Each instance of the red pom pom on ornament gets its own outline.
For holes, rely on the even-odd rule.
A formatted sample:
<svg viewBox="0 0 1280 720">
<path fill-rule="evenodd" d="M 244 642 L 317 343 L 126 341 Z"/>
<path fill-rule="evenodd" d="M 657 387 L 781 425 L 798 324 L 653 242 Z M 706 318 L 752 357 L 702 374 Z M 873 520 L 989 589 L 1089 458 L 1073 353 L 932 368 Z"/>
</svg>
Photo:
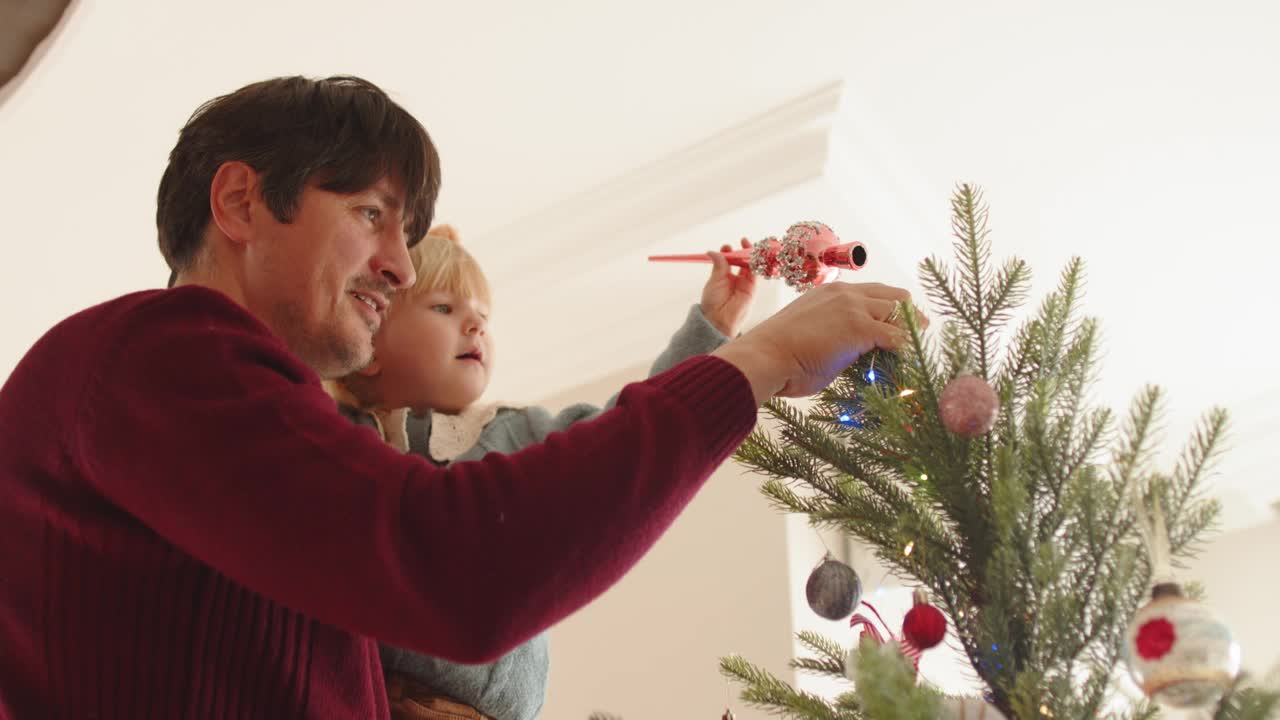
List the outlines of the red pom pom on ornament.
<svg viewBox="0 0 1280 720">
<path fill-rule="evenodd" d="M 1167 654 L 1172 648 L 1176 639 L 1176 630 L 1170 621 L 1164 618 L 1157 618 L 1149 621 L 1140 626 L 1137 632 L 1135 640 L 1135 646 L 1141 658 L 1148 660 L 1156 660 Z"/>
<path fill-rule="evenodd" d="M 945 636 L 946 630 L 946 618 L 939 609 L 925 601 L 921 593 L 917 593 L 915 604 L 905 617 L 902 632 L 905 639 L 917 648 L 924 650 L 932 648 L 941 643 Z"/>
</svg>

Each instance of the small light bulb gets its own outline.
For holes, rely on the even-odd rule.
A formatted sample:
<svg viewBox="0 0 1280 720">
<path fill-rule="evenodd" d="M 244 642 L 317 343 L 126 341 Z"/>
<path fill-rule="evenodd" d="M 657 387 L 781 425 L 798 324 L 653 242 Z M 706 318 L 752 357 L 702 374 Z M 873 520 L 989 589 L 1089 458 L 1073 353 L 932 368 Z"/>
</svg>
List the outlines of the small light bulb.
<svg viewBox="0 0 1280 720">
<path fill-rule="evenodd" d="M 905 556 L 909 557 L 912 553 L 914 548 L 914 541 L 910 541 L 905 547 L 903 552 Z"/>
<path fill-rule="evenodd" d="M 904 389 L 899 393 L 899 397 L 908 397 L 916 392 L 912 389 Z"/>
<path fill-rule="evenodd" d="M 927 474 L 921 474 L 920 476 L 920 480 L 923 481 L 928 481 L 929 477 Z"/>
</svg>

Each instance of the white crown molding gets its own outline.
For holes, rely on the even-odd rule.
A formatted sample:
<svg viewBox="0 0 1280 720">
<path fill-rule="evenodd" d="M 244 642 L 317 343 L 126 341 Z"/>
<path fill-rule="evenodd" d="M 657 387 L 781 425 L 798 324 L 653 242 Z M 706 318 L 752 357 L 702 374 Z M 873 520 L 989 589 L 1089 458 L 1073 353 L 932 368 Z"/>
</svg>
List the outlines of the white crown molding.
<svg viewBox="0 0 1280 720">
<path fill-rule="evenodd" d="M 840 105 L 842 84 L 833 83 L 779 106 L 680 151 L 477 237 L 473 246 L 497 283 L 535 287 L 544 282 L 554 282 L 648 245 L 672 233 L 823 175 L 827 166 L 833 123 Z M 483 248 L 502 248 L 490 254 Z"/>
<path fill-rule="evenodd" d="M 879 195 L 850 194 L 844 185 L 875 189 L 882 170 L 865 148 L 875 146 L 872 137 L 855 146 L 842 134 L 851 124 L 843 121 L 842 85 L 836 82 L 785 103 L 680 151 L 475 238 L 471 246 L 494 285 L 499 308 L 492 325 L 502 348 L 510 348 L 522 361 L 502 367 L 494 379 L 493 396 L 514 401 L 557 395 L 591 379 L 651 363 L 697 298 L 705 269 L 648 266 L 643 257 L 653 252 L 696 252 L 710 247 L 672 247 L 678 236 L 724 238 L 780 232 L 791 222 L 819 218 L 853 238 L 877 228 L 862 221 L 873 214 L 902 208 Z M 915 257 L 910 243 L 895 242 L 892 248 L 869 236 L 876 281 L 899 282 L 904 275 L 897 258 Z M 760 290 L 749 325 L 777 311 L 796 295 L 780 282 L 767 282 Z"/>
<path fill-rule="evenodd" d="M 861 185 L 875 185 L 876 167 L 858 168 L 864 157 L 847 152 L 850 139 L 842 137 L 842 85 L 836 82 L 806 94 L 673 154 L 480 236 L 471 245 L 494 285 L 502 308 L 492 326 L 504 345 L 526 359 L 499 372 L 492 389 L 507 400 L 524 400 L 558 394 L 595 377 L 650 363 L 696 299 L 702 271 L 672 268 L 654 269 L 651 282 L 636 277 L 649 252 L 696 252 L 705 248 L 672 249 L 670 240 L 693 229 L 710 237 L 726 237 L 767 222 L 768 232 L 780 232 L 789 222 L 817 218 L 854 233 L 866 208 L 852 208 L 852 198 L 837 185 L 858 178 Z M 755 322 L 771 314 L 796 296 L 781 283 L 772 281 L 761 288 L 752 317 Z M 902 274 L 887 247 L 871 242 L 878 281 L 897 281 Z"/>
</svg>

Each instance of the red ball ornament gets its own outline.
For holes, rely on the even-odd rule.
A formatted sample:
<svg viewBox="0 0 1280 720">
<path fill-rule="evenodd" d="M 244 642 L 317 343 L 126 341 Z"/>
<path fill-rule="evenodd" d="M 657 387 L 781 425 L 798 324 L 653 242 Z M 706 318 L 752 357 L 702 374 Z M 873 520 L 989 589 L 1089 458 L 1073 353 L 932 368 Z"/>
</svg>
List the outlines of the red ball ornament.
<svg viewBox="0 0 1280 720">
<path fill-rule="evenodd" d="M 949 382 L 939 397 L 939 413 L 941 421 L 948 431 L 966 438 L 976 438 L 989 432 L 995 425 L 998 415 L 1000 404 L 999 396 L 983 378 L 967 375 L 956 377 Z"/>
<path fill-rule="evenodd" d="M 932 648 L 941 643 L 945 636 L 946 630 L 946 618 L 940 610 L 926 601 L 922 592 L 918 591 L 915 594 L 915 604 L 905 617 L 902 632 L 904 638 L 917 648 L 924 650 Z"/>
</svg>

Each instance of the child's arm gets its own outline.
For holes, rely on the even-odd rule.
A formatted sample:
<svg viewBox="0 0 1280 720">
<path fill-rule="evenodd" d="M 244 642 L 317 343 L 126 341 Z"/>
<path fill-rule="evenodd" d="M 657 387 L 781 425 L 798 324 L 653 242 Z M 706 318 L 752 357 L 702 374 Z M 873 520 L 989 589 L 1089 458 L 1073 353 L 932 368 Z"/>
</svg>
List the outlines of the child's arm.
<svg viewBox="0 0 1280 720">
<path fill-rule="evenodd" d="M 756 293 L 756 276 L 748 270 L 729 266 L 721 253 L 731 251 L 731 246 L 726 244 L 717 252 L 708 253 L 712 259 L 712 270 L 703 290 L 700 304 L 692 307 L 685 321 L 650 368 L 649 377 L 657 375 L 694 356 L 711 353 L 740 332 Z M 540 441 L 553 432 L 565 430 L 574 423 L 590 419 L 613 407 L 617 400 L 616 394 L 601 408 L 585 403 L 573 405 L 554 415 L 541 407 L 530 407 L 516 413 L 504 412 L 496 421 L 507 424 L 507 429 L 522 447 Z M 752 244 L 743 237 L 741 246 L 750 249 Z"/>
<path fill-rule="evenodd" d="M 552 433 L 566 430 L 575 423 L 592 419 L 615 406 L 620 395 L 614 394 L 603 407 L 587 403 L 574 404 L 554 414 L 545 408 L 536 406 L 502 410 L 483 434 L 479 450 L 466 453 L 461 459 L 473 459 L 488 451 L 511 452 L 541 441 Z M 710 323 L 699 306 L 694 305 L 665 348 L 650 368 L 649 377 L 653 377 L 674 367 L 688 358 L 711 353 L 730 339 Z"/>
</svg>

